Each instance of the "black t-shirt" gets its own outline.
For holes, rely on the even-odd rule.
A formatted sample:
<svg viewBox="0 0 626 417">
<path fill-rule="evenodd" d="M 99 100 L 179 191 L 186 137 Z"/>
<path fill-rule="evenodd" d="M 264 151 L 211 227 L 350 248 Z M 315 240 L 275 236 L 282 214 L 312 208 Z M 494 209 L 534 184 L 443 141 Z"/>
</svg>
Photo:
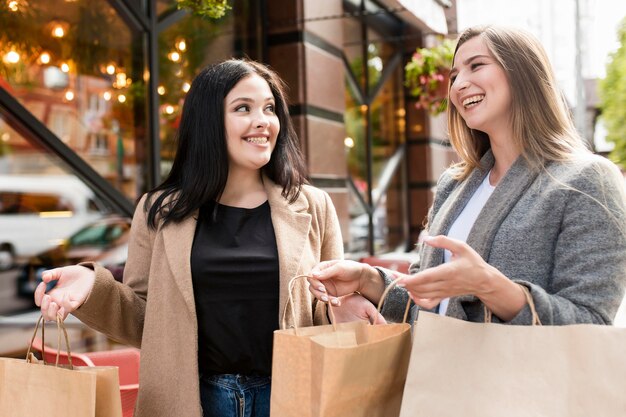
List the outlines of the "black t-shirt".
<svg viewBox="0 0 626 417">
<path fill-rule="evenodd" d="M 201 374 L 224 374 L 271 375 L 273 331 L 278 328 L 279 274 L 278 255 L 275 236 L 270 214 L 270 207 L 267 201 L 258 207 L 251 209 L 237 208 L 214 203 L 201 208 L 196 229 L 191 255 L 191 269 L 198 324 L 199 369 Z"/>
</svg>

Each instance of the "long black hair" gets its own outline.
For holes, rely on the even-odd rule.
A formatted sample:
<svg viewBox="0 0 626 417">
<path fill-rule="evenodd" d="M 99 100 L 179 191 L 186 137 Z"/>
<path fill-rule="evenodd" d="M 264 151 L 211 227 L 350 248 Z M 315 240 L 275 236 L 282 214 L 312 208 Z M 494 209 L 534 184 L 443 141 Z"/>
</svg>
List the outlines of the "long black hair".
<svg viewBox="0 0 626 417">
<path fill-rule="evenodd" d="M 177 136 L 177 149 L 172 168 L 164 182 L 149 192 L 143 209 L 148 212 L 147 221 L 149 227 L 157 229 L 157 218 L 165 224 L 183 220 L 206 203 L 218 200 L 225 187 L 228 175 L 228 156 L 226 144 L 224 99 L 234 86 L 245 77 L 255 74 L 266 80 L 275 99 L 275 112 L 281 126 L 270 161 L 260 170 L 270 179 L 283 187 L 282 194 L 291 203 L 297 199 L 302 185 L 306 183 L 306 170 L 298 139 L 291 121 L 285 96 L 285 85 L 275 72 L 261 64 L 249 60 L 231 59 L 203 69 L 195 78 L 186 97 Z"/>
</svg>

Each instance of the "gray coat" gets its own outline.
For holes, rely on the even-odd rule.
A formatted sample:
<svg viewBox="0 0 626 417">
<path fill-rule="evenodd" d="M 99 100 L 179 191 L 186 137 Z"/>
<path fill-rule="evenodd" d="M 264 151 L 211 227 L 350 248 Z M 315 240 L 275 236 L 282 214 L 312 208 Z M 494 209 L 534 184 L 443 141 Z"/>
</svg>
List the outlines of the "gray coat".
<svg viewBox="0 0 626 417">
<path fill-rule="evenodd" d="M 515 162 L 498 185 L 482 210 L 469 234 L 467 243 L 489 263 L 510 279 L 527 287 L 530 291 L 542 323 L 558 325 L 577 323 L 611 324 L 626 289 L 626 202 L 623 178 L 615 166 L 605 159 L 597 156 L 590 156 L 584 160 L 568 163 L 548 163 L 545 169 L 532 171 L 522 156 Z M 452 224 L 479 186 L 495 161 L 490 150 L 481 160 L 481 169 L 474 170 L 467 179 L 461 182 L 454 180 L 449 170 L 445 172 L 438 182 L 436 196 L 428 218 L 428 234 L 433 236 L 447 233 Z M 482 303 L 474 296 L 451 297 L 446 315 L 480 323 L 484 318 Z M 392 290 L 383 308 L 383 315 L 395 321 L 400 321 L 408 298 L 403 289 Z M 443 250 L 424 245 L 421 249 L 420 265 L 412 267 L 412 273 L 442 264 Z M 530 324 L 532 318 L 526 305 L 509 324 Z"/>
</svg>

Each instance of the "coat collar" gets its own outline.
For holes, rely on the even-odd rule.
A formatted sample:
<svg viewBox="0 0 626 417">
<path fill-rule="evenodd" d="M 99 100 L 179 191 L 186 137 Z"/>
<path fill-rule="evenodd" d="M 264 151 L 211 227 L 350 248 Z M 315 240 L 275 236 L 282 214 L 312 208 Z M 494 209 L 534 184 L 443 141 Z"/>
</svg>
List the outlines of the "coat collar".
<svg viewBox="0 0 626 417">
<path fill-rule="evenodd" d="M 282 187 L 276 184 L 264 175 L 263 180 L 270 206 L 272 223 L 275 233 L 279 262 L 280 285 L 279 294 L 279 312 L 283 312 L 286 305 L 289 279 L 299 273 L 300 260 L 303 254 L 302 249 L 308 236 L 312 216 L 308 212 L 308 200 L 301 193 L 297 200 L 291 204 L 281 195 Z M 191 251 L 197 222 L 198 212 L 178 223 L 165 226 L 162 231 L 166 256 L 173 276 L 179 289 L 190 311 L 195 317 L 196 313 L 191 270 Z"/>
</svg>

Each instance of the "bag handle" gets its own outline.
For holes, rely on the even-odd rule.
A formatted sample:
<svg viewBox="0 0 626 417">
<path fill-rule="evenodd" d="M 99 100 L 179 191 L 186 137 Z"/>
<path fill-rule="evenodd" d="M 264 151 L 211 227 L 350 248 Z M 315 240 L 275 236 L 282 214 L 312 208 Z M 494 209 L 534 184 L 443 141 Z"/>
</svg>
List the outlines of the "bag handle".
<svg viewBox="0 0 626 417">
<path fill-rule="evenodd" d="M 400 277 L 392 281 L 385 289 L 380 299 L 378 304 L 377 311 L 380 315 L 383 303 L 390 291 L 396 286 L 399 281 L 404 278 Z M 411 299 L 409 296 L 408 299 L 405 310 L 402 323 L 406 323 L 407 321 L 408 315 L 410 308 Z"/>
<path fill-rule="evenodd" d="M 293 287 L 296 280 L 311 277 L 308 275 L 299 275 L 294 277 L 289 281 L 288 288 L 289 293 L 288 302 L 291 306 L 291 313 L 296 335 L 298 335 L 298 328 L 295 313 L 294 302 L 293 304 L 292 293 Z M 392 288 L 396 286 L 396 284 L 403 278 L 397 278 L 386 288 L 382 295 L 378 304 L 377 311 L 380 314 L 383 302 Z M 332 305 L 330 302 L 326 302 L 329 313 L 331 323 L 333 327 L 333 331 L 337 331 L 337 327 Z M 403 323 L 406 323 L 410 306 L 411 299 L 409 297 L 406 307 L 403 319 Z M 286 313 L 285 311 L 283 318 Z"/>
<path fill-rule="evenodd" d="M 72 359 L 68 334 L 61 315 L 57 314 L 56 318 L 57 330 L 57 351 L 55 367 L 59 367 L 59 362 L 61 346 L 61 331 L 63 334 L 65 339 L 65 343 L 68 355 L 69 368 L 73 371 Z M 35 327 L 35 329 L 28 348 L 26 356 L 26 361 L 30 363 L 32 346 L 40 325 L 41 323 L 42 345 L 42 358 L 44 365 L 46 364 L 45 357 L 45 322 L 43 322 L 43 315 L 40 315 Z"/>
<path fill-rule="evenodd" d="M 288 304 L 291 305 L 291 312 L 293 324 L 296 335 L 298 335 L 298 328 L 297 321 L 295 315 L 295 308 L 294 303 L 292 298 L 293 292 L 293 288 L 296 280 L 304 278 L 309 278 L 309 275 L 299 275 L 294 277 L 289 281 L 288 288 Z M 330 302 L 326 302 L 328 309 L 331 323 L 334 331 L 337 331 L 333 309 Z M 286 310 L 283 314 L 283 320 L 286 313 Z"/>
<path fill-rule="evenodd" d="M 524 285 L 518 284 L 522 290 L 525 296 L 528 305 L 531 311 L 532 317 L 532 321 L 531 325 L 535 326 L 536 325 L 540 326 L 542 325 L 534 303 L 534 300 L 528 288 Z M 487 323 L 491 323 L 493 314 L 491 310 L 487 306 L 483 304 L 485 317 L 484 322 Z"/>
</svg>

